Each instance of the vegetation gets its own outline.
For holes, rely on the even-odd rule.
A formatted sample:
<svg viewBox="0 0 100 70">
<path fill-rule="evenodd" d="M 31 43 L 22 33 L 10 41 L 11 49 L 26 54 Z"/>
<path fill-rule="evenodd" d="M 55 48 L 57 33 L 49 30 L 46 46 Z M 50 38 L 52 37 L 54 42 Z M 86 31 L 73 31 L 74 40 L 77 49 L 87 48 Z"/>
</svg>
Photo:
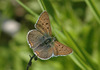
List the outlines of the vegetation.
<svg viewBox="0 0 100 70">
<path fill-rule="evenodd" d="M 31 48 L 29 48 L 26 37 L 29 30 L 34 29 L 34 25 L 36 22 L 41 12 L 42 12 L 45 10 L 48 12 L 50 19 L 53 36 L 55 36 L 57 40 L 73 49 L 73 53 L 67 56 L 64 56 L 54 57 L 46 61 L 38 59 L 37 61 L 31 61 L 33 62 L 31 67 L 30 70 L 100 70 L 100 0 L 55 0 L 20 0 L 0 0 L 0 70 L 25 70 L 27 66 L 27 64 L 30 58 L 29 55 L 33 55 L 33 52 Z M 4 27 L 5 22 L 8 22 L 8 20 L 13 20 L 18 23 L 20 27 L 18 31 L 14 32 L 14 34 L 8 32 L 3 29 Z M 9 25 L 8 28 L 10 28 Z M 11 32 L 13 31 L 12 29 Z"/>
</svg>

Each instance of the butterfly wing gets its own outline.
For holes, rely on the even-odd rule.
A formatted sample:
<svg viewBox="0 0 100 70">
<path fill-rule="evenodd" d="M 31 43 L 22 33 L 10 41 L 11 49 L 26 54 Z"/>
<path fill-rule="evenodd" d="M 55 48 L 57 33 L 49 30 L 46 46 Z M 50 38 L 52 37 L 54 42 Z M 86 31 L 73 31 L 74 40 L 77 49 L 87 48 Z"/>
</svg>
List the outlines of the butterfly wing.
<svg viewBox="0 0 100 70">
<path fill-rule="evenodd" d="M 40 32 L 35 29 L 31 30 L 30 30 L 27 35 L 27 40 L 30 46 L 30 48 L 35 48 L 44 40 L 45 40 L 43 36 Z"/>
<path fill-rule="evenodd" d="M 68 55 L 68 54 L 72 53 L 72 49 L 68 47 L 67 47 L 59 42 L 55 41 L 54 44 L 51 44 L 47 45 L 44 43 L 43 42 L 48 38 L 50 37 L 47 37 L 46 39 L 45 35 L 51 35 L 52 34 L 51 30 L 49 17 L 47 12 L 45 10 L 40 16 L 36 24 L 35 25 L 36 29 L 32 30 L 28 32 L 28 39 L 27 40 L 30 46 L 33 50 L 34 52 L 37 56 L 38 57 L 43 60 L 49 59 L 51 56 L 52 58 L 53 52 L 55 56 L 62 55 Z"/>
<path fill-rule="evenodd" d="M 44 44 L 39 46 L 33 50 L 34 52 L 37 56 L 39 58 L 43 60 L 46 60 L 52 57 L 53 51 L 53 47 L 50 46 L 52 45 L 48 45 L 48 46 Z"/>
<path fill-rule="evenodd" d="M 49 17 L 48 13 L 45 11 L 42 13 L 41 14 L 36 24 L 35 23 L 35 28 L 45 35 L 46 34 L 51 35 L 52 34 L 51 29 Z"/>
<path fill-rule="evenodd" d="M 72 49 L 64 45 L 57 41 L 56 42 L 55 40 L 53 49 L 54 51 L 54 55 L 57 56 L 62 56 L 67 55 L 71 53 L 72 53 Z"/>
<path fill-rule="evenodd" d="M 31 30 L 28 32 L 28 35 L 27 35 L 27 40 L 29 44 L 31 49 L 32 48 L 34 53 L 37 55 L 37 57 L 39 57 L 40 59 L 45 60 L 49 59 L 52 56 L 52 53 L 53 53 L 53 48 L 50 45 L 47 46 L 46 44 L 42 44 L 46 38 L 47 38 L 43 36 L 43 34 L 41 34 L 38 30 L 35 29 L 34 30 Z M 42 44 L 42 45 L 41 44 Z"/>
</svg>

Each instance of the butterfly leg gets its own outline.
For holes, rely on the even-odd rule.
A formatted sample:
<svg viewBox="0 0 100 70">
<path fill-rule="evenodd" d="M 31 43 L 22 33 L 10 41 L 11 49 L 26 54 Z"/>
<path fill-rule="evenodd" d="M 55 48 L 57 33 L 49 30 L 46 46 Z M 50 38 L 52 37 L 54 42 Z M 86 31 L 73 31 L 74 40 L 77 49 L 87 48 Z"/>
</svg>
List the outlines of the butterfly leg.
<svg viewBox="0 0 100 70">
<path fill-rule="evenodd" d="M 28 70 L 32 63 L 32 61 L 33 57 L 36 62 L 37 58 L 35 54 L 31 57 L 29 54 L 30 58 L 30 60 L 27 66 L 27 70 Z"/>
</svg>

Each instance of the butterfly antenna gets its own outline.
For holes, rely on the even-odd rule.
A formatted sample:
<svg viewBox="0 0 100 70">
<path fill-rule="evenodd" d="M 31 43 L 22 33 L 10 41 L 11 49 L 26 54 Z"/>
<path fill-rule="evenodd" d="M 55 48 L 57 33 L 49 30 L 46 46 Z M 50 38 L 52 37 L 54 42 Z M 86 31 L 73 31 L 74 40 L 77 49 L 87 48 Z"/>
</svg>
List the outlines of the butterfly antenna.
<svg viewBox="0 0 100 70">
<path fill-rule="evenodd" d="M 27 70 L 29 70 L 29 68 L 32 64 L 32 58 L 33 60 L 33 57 L 36 62 L 37 58 L 35 54 L 31 57 L 31 55 L 28 56 L 30 56 L 30 60 L 27 66 Z"/>
</svg>

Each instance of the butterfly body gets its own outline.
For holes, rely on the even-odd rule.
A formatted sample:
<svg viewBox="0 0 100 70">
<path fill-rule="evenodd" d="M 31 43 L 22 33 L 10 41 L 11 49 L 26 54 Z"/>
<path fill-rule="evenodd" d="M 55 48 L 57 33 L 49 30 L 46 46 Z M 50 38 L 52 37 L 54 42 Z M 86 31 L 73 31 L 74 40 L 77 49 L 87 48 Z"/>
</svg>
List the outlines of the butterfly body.
<svg viewBox="0 0 100 70">
<path fill-rule="evenodd" d="M 52 38 L 47 38 L 47 39 L 42 42 L 44 43 L 39 44 L 43 46 L 46 45 L 48 48 L 50 44 L 54 44 L 52 43 L 54 42 Z"/>
<path fill-rule="evenodd" d="M 67 55 L 71 53 L 72 53 L 72 49 L 64 45 L 57 41 L 55 41 L 55 38 L 51 36 L 52 34 L 50 24 L 50 23 L 48 14 L 45 10 L 40 16 L 36 24 L 35 23 L 35 28 L 37 28 L 29 31 L 27 37 L 29 38 L 27 40 L 29 44 L 30 48 L 32 48 L 34 53 L 35 53 L 37 57 L 43 60 L 46 60 L 54 56 L 58 56 Z"/>
</svg>

